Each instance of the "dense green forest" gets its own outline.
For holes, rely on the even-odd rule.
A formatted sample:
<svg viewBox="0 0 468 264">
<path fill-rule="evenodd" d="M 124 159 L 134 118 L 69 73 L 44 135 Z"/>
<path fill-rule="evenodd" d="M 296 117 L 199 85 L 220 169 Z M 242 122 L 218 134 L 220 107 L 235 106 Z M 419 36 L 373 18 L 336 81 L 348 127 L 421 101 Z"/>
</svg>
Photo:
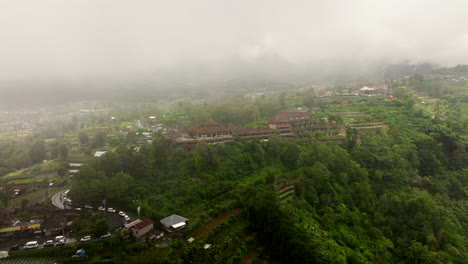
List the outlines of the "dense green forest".
<svg viewBox="0 0 468 264">
<path fill-rule="evenodd" d="M 213 146 L 200 142 L 191 154 L 172 147 L 161 135 L 154 137 L 152 145 L 145 145 L 136 153 L 124 144 L 82 169 L 72 181 L 71 195 L 75 201 L 97 205 L 105 198 L 109 203 L 132 207 L 135 200 L 141 199 L 144 215 L 157 220 L 174 213 L 191 217 L 192 225 L 184 231 L 187 238 L 211 217 L 215 217 L 236 208 L 241 209 L 241 215 L 233 221 L 243 223 L 246 227 L 232 236 L 238 241 L 243 234 L 254 234 L 252 243 L 263 248 L 263 261 L 291 263 L 463 263 L 468 259 L 467 242 L 467 163 L 466 113 L 458 111 L 466 102 L 460 100 L 464 95 L 449 95 L 439 100 L 445 108 L 444 114 L 435 118 L 424 114 L 408 93 L 402 92 L 399 98 L 392 100 L 370 99 L 356 107 L 389 124 L 391 129 L 362 133 L 349 129 L 345 143 L 340 146 L 330 142 L 312 141 L 287 141 L 274 137 L 267 142 L 253 141 L 237 141 L 233 144 Z M 201 244 L 173 243 L 167 251 L 145 251 L 132 257 L 137 263 L 184 263 L 235 263 L 240 260 L 240 254 L 231 246 L 223 244 L 208 251 L 201 249 Z M 283 186 L 293 186 L 294 192 L 284 199 L 278 191 Z M 209 236 L 201 241 L 211 241 Z"/>
<path fill-rule="evenodd" d="M 190 224 L 165 247 L 125 244 L 115 239 L 105 246 L 123 252 L 113 262 L 121 263 L 464 263 L 468 257 L 467 239 L 468 223 L 468 178 L 466 86 L 436 83 L 417 75 L 392 86 L 394 99 L 383 96 L 376 97 L 318 98 L 312 89 L 294 92 L 278 92 L 256 98 L 247 98 L 239 95 L 196 102 L 181 100 L 161 111 L 150 104 L 129 108 L 125 106 L 102 113 L 93 113 L 86 118 L 70 116 L 53 121 L 41 121 L 29 138 L 0 142 L 0 171 L 2 175 L 52 158 L 61 164 L 81 158 L 87 162 L 72 179 L 62 176 L 63 181 L 70 183 L 70 197 L 76 204 L 98 206 L 105 200 L 107 205 L 133 213 L 141 205 L 141 215 L 157 221 L 173 213 L 189 218 Z M 289 141 L 274 136 L 267 141 L 237 140 L 231 144 L 210 145 L 201 141 L 190 154 L 169 144 L 162 132 L 153 133 L 152 144 L 142 144 L 136 151 L 138 130 L 120 136 L 108 135 L 113 131 L 120 131 L 126 126 L 110 121 L 108 116 L 112 112 L 124 125 L 140 117 L 153 114 L 170 125 L 192 126 L 212 117 L 223 124 L 234 123 L 243 127 L 265 125 L 267 119 L 281 111 L 298 106 L 311 108 L 310 117 L 315 120 L 338 123 L 345 131 L 343 144 L 324 141 L 317 136 Z M 346 112 L 361 113 L 366 122 L 384 124 L 389 128 L 374 130 L 363 130 L 350 126 L 341 114 Z M 74 228 L 90 229 L 99 218 L 92 216 L 78 220 Z M 92 158 L 92 152 L 104 148 L 108 152 L 99 158 Z M 195 243 L 185 242 L 188 237 L 196 237 Z M 348 100 L 350 105 L 338 105 L 341 100 Z M 214 245 L 208 250 L 204 249 L 205 244 Z M 101 234 L 105 228 L 93 233 Z"/>
</svg>

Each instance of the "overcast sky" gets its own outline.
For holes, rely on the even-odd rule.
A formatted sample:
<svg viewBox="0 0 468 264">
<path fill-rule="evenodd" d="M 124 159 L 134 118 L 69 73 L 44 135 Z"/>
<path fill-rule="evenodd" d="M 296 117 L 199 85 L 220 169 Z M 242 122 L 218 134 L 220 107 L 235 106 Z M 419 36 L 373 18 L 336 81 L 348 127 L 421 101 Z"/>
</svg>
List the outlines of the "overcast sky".
<svg viewBox="0 0 468 264">
<path fill-rule="evenodd" d="M 17 79 L 42 79 L 83 78 L 90 76 L 150 73 L 162 68 L 176 68 L 181 65 L 227 64 L 241 60 L 249 61 L 267 55 L 277 55 L 294 64 L 348 63 L 352 62 L 369 63 L 377 61 L 400 62 L 407 59 L 412 63 L 433 62 L 445 66 L 468 63 L 468 1 L 402 0 L 290 0 L 286 1 L 260 0 L 78 0 L 0 0 L 0 80 Z"/>
</svg>

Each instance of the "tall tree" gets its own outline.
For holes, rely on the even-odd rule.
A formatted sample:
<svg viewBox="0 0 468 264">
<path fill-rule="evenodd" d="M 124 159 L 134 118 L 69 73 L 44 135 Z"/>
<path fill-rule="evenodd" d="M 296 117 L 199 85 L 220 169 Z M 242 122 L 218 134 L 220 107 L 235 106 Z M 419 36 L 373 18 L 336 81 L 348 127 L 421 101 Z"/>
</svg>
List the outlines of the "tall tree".
<svg viewBox="0 0 468 264">
<path fill-rule="evenodd" d="M 88 144 L 89 141 L 89 137 L 87 133 L 82 131 L 82 132 L 79 133 L 78 136 L 80 143 L 81 144 L 83 145 Z"/>
<path fill-rule="evenodd" d="M 30 151 L 30 156 L 32 161 L 35 162 L 40 162 L 46 159 L 47 157 L 45 145 L 44 141 L 40 140 L 42 141 L 36 141 L 36 142 L 32 144 Z"/>
</svg>

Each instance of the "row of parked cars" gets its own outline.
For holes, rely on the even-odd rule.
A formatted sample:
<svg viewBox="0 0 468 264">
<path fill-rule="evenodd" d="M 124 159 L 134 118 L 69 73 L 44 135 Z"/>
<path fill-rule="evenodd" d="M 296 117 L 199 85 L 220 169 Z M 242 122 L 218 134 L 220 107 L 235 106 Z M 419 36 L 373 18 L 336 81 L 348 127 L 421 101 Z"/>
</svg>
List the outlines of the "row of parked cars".
<svg viewBox="0 0 468 264">
<path fill-rule="evenodd" d="M 56 240 L 48 240 L 43 243 L 43 247 L 63 246 L 65 245 L 66 239 L 64 236 L 58 236 L 54 239 Z M 39 248 L 39 244 L 38 241 L 30 241 L 23 245 L 23 249 L 34 249 Z M 20 249 L 20 245 L 17 244 L 10 247 L 10 251 L 18 250 Z"/>
<path fill-rule="evenodd" d="M 115 213 L 116 211 L 114 208 L 110 207 L 106 209 L 105 207 L 101 206 L 100 205 L 97 209 L 97 210 L 102 211 L 106 211 L 110 213 Z M 64 193 L 64 199 L 67 204 L 71 206 L 72 204 L 72 200 L 68 199 L 67 196 L 70 190 L 66 190 Z M 119 214 L 121 216 L 127 221 L 130 221 L 130 218 L 122 211 L 120 211 Z M 93 206 L 89 205 L 84 205 L 84 208 L 87 209 L 94 209 Z M 74 209 L 78 210 L 81 210 L 81 207 L 77 207 Z"/>
<path fill-rule="evenodd" d="M 81 242 L 87 242 L 91 241 L 91 236 L 85 236 L 81 238 L 80 241 Z M 107 232 L 109 233 L 103 235 L 99 238 L 104 239 L 105 239 L 111 236 L 110 232 Z"/>
<path fill-rule="evenodd" d="M 124 211 L 119 211 L 119 215 L 123 217 L 124 217 L 125 221 L 128 221 L 126 222 L 130 221 L 130 217 L 123 212 Z"/>
</svg>

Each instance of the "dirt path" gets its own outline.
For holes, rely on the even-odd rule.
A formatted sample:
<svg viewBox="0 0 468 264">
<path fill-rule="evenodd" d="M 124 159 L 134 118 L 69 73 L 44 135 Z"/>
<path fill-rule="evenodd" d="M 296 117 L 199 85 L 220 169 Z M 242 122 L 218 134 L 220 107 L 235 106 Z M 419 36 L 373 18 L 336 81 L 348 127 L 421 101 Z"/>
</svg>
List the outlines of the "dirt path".
<svg viewBox="0 0 468 264">
<path fill-rule="evenodd" d="M 282 201 L 289 197 L 294 193 L 292 192 L 291 192 L 287 194 L 281 197 L 280 196 L 280 201 Z"/>
<path fill-rule="evenodd" d="M 236 252 L 237 250 L 246 239 L 252 235 L 253 234 L 243 234 L 243 235 L 238 242 L 234 248 L 233 252 Z"/>
<path fill-rule="evenodd" d="M 230 211 L 217 218 L 210 222 L 206 224 L 205 224 L 196 231 L 193 233 L 192 237 L 196 239 L 197 239 L 203 236 L 215 227 L 225 220 L 226 220 L 233 216 L 239 215 L 241 211 L 240 209 L 234 209 Z"/>
<path fill-rule="evenodd" d="M 258 246 L 253 249 L 241 260 L 240 264 L 250 264 L 254 263 L 254 261 L 257 257 L 257 251 L 259 248 Z M 257 263 L 263 263 L 264 261 L 263 257 L 256 262 Z"/>
<path fill-rule="evenodd" d="M 289 191 L 294 189 L 295 187 L 295 185 L 290 185 L 292 186 L 289 186 L 277 191 L 278 194 L 280 195 L 285 193 Z"/>
</svg>

